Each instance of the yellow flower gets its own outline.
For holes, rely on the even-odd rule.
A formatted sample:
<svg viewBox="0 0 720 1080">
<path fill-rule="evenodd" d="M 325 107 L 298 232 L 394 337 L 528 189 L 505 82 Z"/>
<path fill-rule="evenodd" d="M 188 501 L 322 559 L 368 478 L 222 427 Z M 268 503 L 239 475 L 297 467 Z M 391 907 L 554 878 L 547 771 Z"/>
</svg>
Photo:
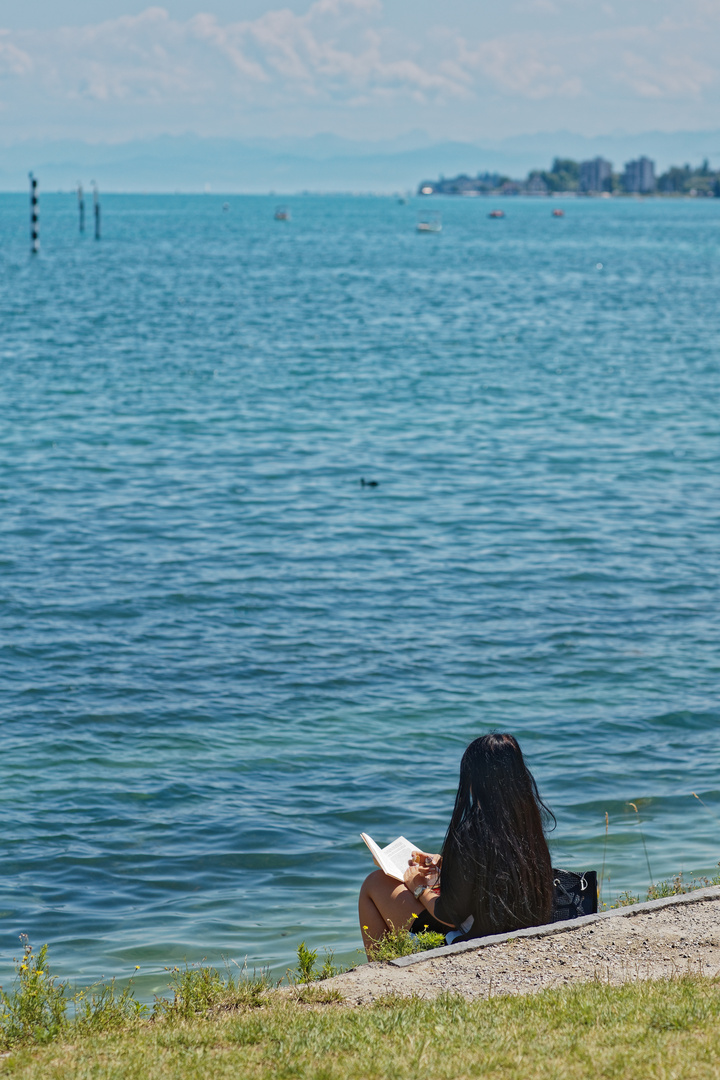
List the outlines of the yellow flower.
<svg viewBox="0 0 720 1080">
<path fill-rule="evenodd" d="M 366 931 L 369 929 L 368 926 L 362 926 L 362 929 Z"/>
<path fill-rule="evenodd" d="M 417 919 L 418 918 L 418 914 L 417 913 L 413 913 L 412 916 L 413 919 Z"/>
<path fill-rule="evenodd" d="M 135 968 L 136 972 L 138 970 L 140 970 L 140 966 L 138 965 L 136 965 Z"/>
</svg>

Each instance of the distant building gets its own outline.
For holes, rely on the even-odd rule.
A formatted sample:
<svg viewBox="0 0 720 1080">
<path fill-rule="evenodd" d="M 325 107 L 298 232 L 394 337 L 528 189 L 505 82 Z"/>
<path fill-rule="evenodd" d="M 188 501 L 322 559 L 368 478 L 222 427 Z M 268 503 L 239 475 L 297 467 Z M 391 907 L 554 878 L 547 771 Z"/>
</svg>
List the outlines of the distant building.
<svg viewBox="0 0 720 1080">
<path fill-rule="evenodd" d="M 487 172 L 477 174 L 477 180 L 479 188 L 489 191 L 497 189 L 500 185 L 502 178 L 498 172 L 493 173 Z"/>
<path fill-rule="evenodd" d="M 600 156 L 593 160 L 580 163 L 578 190 L 584 193 L 610 191 L 612 179 L 612 164 Z"/>
<path fill-rule="evenodd" d="M 527 183 L 526 190 L 529 195 L 548 195 L 548 185 L 542 177 L 536 174 L 536 175 L 531 176 Z"/>
<path fill-rule="evenodd" d="M 444 182 L 444 193 L 462 195 L 477 193 L 477 184 L 474 179 L 465 174 L 461 174 L 451 180 Z"/>
<path fill-rule="evenodd" d="M 656 187 L 655 169 L 654 162 L 643 156 L 637 160 L 626 163 L 622 179 L 623 189 L 629 193 L 649 193 L 654 191 Z"/>
<path fill-rule="evenodd" d="M 450 178 L 440 177 L 438 181 L 424 180 L 418 186 L 418 195 L 475 195 L 486 194 L 499 188 L 503 179 L 499 174 L 485 172 L 473 177 L 463 174 Z"/>
</svg>

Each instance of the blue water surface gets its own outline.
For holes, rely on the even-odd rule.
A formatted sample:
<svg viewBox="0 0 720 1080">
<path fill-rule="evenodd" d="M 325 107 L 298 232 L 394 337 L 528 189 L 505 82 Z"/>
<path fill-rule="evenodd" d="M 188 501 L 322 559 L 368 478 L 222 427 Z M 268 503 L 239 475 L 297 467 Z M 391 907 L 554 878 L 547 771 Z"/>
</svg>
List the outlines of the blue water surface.
<svg viewBox="0 0 720 1080">
<path fill-rule="evenodd" d="M 168 197 L 106 196 L 102 241 L 78 234 L 73 197 L 41 194 L 41 255 L 29 257 L 26 198 L 0 195 L 0 555 L 1 701 L 0 981 L 7 987 L 20 932 L 49 945 L 56 971 L 79 981 L 140 971 L 139 991 L 147 997 L 167 984 L 165 966 L 224 956 L 282 974 L 302 940 L 348 964 L 357 958 L 356 896 L 370 862 L 359 831 L 386 843 L 400 833 L 436 851 L 449 818 L 462 748 L 493 727 L 516 733 L 558 822 L 552 845 L 556 866 L 605 868 L 604 900 L 675 872 L 710 873 L 720 858 L 719 596 L 720 534 L 720 205 L 711 200 L 576 200 L 556 220 L 548 200 L 504 200 L 505 219 L 488 220 L 488 200 L 440 200 L 442 234 L 416 233 L 417 206 L 384 198 L 298 197 L 289 222 L 276 222 L 267 198 Z"/>
</svg>

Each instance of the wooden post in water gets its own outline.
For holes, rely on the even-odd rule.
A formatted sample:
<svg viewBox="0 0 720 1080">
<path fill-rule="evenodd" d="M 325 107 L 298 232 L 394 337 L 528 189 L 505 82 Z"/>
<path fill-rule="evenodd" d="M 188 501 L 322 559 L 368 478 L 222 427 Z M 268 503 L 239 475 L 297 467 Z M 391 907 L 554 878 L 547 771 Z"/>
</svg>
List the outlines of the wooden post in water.
<svg viewBox="0 0 720 1080">
<path fill-rule="evenodd" d="M 95 231 L 95 240 L 99 241 L 101 237 L 101 211 L 99 199 L 99 194 L 97 185 L 93 180 L 93 195 L 94 209 Z"/>
<path fill-rule="evenodd" d="M 38 197 L 37 191 L 38 183 L 32 172 L 29 173 L 30 185 L 30 228 L 31 250 L 31 254 L 38 254 L 40 245 L 39 240 L 39 220 Z"/>
<path fill-rule="evenodd" d="M 77 189 L 79 220 L 79 232 L 84 234 L 85 228 L 85 204 L 82 184 L 79 180 Z"/>
</svg>

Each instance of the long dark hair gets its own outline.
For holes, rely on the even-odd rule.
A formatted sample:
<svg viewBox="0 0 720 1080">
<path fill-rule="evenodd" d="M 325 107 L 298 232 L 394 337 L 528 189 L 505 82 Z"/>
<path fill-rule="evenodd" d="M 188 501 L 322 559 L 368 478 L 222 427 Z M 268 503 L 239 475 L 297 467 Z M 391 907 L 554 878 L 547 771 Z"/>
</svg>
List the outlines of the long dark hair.
<svg viewBox="0 0 720 1080">
<path fill-rule="evenodd" d="M 473 935 L 499 933 L 550 922 L 553 898 L 552 865 L 543 827 L 544 822 L 556 820 L 540 798 L 536 782 L 526 765 L 518 742 L 509 734 L 492 733 L 474 740 L 467 748 L 461 760 L 459 785 L 451 821 L 443 844 L 441 878 L 442 909 L 460 921 L 470 914 L 474 916 Z"/>
</svg>

